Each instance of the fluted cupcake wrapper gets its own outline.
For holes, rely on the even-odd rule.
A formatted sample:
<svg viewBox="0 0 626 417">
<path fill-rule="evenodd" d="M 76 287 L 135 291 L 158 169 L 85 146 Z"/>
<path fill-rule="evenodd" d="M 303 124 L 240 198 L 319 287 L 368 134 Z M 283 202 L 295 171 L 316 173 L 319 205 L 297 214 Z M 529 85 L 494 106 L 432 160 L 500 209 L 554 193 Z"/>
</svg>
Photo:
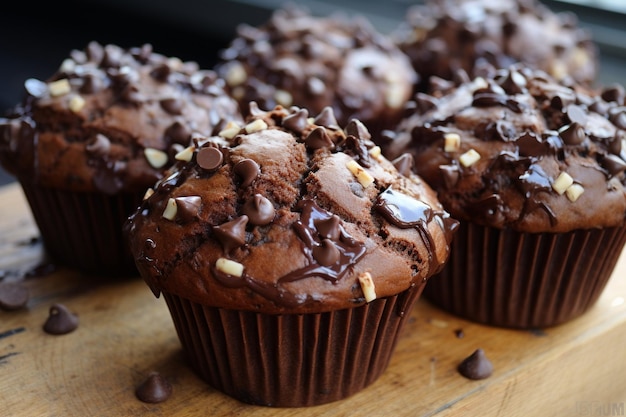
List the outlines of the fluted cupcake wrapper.
<svg viewBox="0 0 626 417">
<path fill-rule="evenodd" d="M 282 407 L 297 407 L 317 405 L 339 400 L 352 395 L 374 382 L 387 368 L 401 329 L 423 288 L 419 286 L 392 297 L 375 300 L 363 306 L 331 312 L 311 314 L 273 315 L 203 306 L 172 294 L 164 295 L 185 354 L 195 372 L 213 387 L 243 402 L 259 405 Z"/>
<path fill-rule="evenodd" d="M 54 261 L 69 267 L 92 273 L 101 274 L 117 273 L 136 274 L 136 268 L 127 243 L 123 236 L 122 227 L 129 214 L 137 208 L 143 196 L 136 193 L 120 193 L 110 196 L 102 193 L 72 192 L 32 184 L 27 181 L 19 180 L 42 238 L 45 250 Z"/>
<path fill-rule="evenodd" d="M 626 241 L 626 227 L 574 231 L 557 234 L 545 233 L 535 234 L 504 230 L 463 222 L 453 239 L 450 257 L 441 273 L 430 279 L 424 290 L 424 297 L 439 307 L 461 317 L 477 322 L 495 326 L 528 329 L 548 327 L 563 323 L 581 315 L 596 302 L 611 276 Z"/>
</svg>

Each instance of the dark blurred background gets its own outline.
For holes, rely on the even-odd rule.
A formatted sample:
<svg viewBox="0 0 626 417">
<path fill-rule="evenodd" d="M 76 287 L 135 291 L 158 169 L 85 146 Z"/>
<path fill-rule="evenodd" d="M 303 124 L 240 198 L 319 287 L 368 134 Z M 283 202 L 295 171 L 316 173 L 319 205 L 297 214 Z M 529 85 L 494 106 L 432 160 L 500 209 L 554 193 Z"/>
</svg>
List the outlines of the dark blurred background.
<svg viewBox="0 0 626 417">
<path fill-rule="evenodd" d="M 216 61 L 219 50 L 225 47 L 234 34 L 238 23 L 260 24 L 268 19 L 272 10 L 287 3 L 279 0 L 64 0 L 52 2 L 14 2 L 9 6 L 5 5 L 0 15 L 0 110 L 2 115 L 22 98 L 24 80 L 31 77 L 45 79 L 54 72 L 72 49 L 83 49 L 91 39 L 103 44 L 112 43 L 127 47 L 150 43 L 156 52 L 186 60 L 194 60 L 205 68 L 210 68 Z M 573 11 L 579 17 L 580 25 L 589 29 L 601 49 L 601 72 L 598 82 L 602 84 L 619 83 L 626 85 L 626 22 L 626 0 L 545 0 L 545 4 L 556 11 Z M 373 1 L 355 0 L 309 0 L 296 2 L 309 8 L 313 14 L 324 15 L 338 11 L 364 14 L 381 32 L 388 33 L 402 20 L 407 7 L 420 1 L 398 0 Z M 0 168 L 0 186 L 14 180 Z"/>
</svg>

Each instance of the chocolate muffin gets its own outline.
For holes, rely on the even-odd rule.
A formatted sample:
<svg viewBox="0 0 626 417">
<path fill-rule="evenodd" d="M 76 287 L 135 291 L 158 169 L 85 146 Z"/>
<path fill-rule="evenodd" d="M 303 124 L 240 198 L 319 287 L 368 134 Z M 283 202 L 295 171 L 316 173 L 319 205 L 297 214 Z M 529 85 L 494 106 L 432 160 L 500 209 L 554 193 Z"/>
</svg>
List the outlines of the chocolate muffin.
<svg viewBox="0 0 626 417">
<path fill-rule="evenodd" d="M 626 126 L 626 110 L 623 87 L 615 85 L 598 92 L 584 88 L 572 88 L 559 83 L 544 72 L 518 66 L 498 71 L 493 78 L 477 78 L 431 96 L 419 94 L 411 112 L 383 147 L 389 158 L 396 158 L 407 152 L 414 158 L 413 170 L 435 189 L 442 204 L 461 224 L 454 241 L 450 259 L 441 273 L 425 290 L 426 297 L 445 309 L 478 322 L 507 327 L 528 328 L 556 325 L 577 317 L 594 304 L 608 281 L 624 245 L 625 235 L 626 196 L 625 187 L 626 150 L 623 146 Z"/>
<path fill-rule="evenodd" d="M 0 119 L 0 161 L 7 171 L 16 176 L 22 186 L 43 239 L 44 246 L 54 261 L 67 266 L 98 273 L 137 272 L 121 231 L 122 223 L 140 203 L 146 190 L 161 178 L 163 171 L 176 160 L 176 153 L 190 144 L 191 133 L 211 134 L 221 129 L 225 120 L 241 119 L 237 103 L 225 93 L 222 82 L 213 71 L 199 69 L 196 62 L 186 62 L 156 53 L 149 44 L 125 49 L 116 45 L 102 45 L 94 41 L 83 50 L 73 50 L 53 75 L 45 81 L 30 78 L 25 81 L 25 98 L 8 117 Z"/>
<path fill-rule="evenodd" d="M 413 174 L 403 175 L 380 154 L 364 124 L 356 119 L 340 130 L 330 107 L 313 119 L 305 108 L 278 106 L 266 113 L 254 105 L 245 125 L 231 124 L 216 137 L 197 138 L 187 152 L 189 162 L 176 164 L 126 223 L 125 229 L 140 273 L 156 296 L 164 295 L 185 353 L 193 369 L 213 387 L 244 402 L 270 406 L 308 406 L 335 401 L 351 395 L 375 381 L 386 368 L 401 329 L 429 277 L 439 271 L 447 259 L 450 241 L 458 223 L 443 210 L 432 189 Z"/>
<path fill-rule="evenodd" d="M 579 27 L 577 16 L 570 12 L 554 12 L 542 3 L 534 0 L 427 0 L 425 4 L 413 6 L 407 9 L 404 22 L 391 35 L 395 42 L 410 58 L 415 69 L 420 75 L 422 81 L 417 91 L 428 92 L 430 76 L 445 80 L 452 80 L 466 73 L 472 78 L 485 75 L 501 68 L 507 68 L 512 64 L 519 62 L 527 66 L 545 71 L 558 80 L 564 82 L 591 85 L 596 79 L 598 68 L 598 52 L 589 32 Z"/>
<path fill-rule="evenodd" d="M 306 108 L 314 114 L 318 114 L 327 106 L 332 107 L 340 126 L 344 127 L 352 118 L 356 118 L 366 125 L 373 136 L 384 129 L 393 127 L 402 116 L 402 107 L 410 97 L 417 77 L 406 55 L 386 36 L 380 33 L 362 16 L 346 16 L 339 13 L 322 17 L 313 15 L 307 10 L 293 4 L 275 11 L 268 21 L 257 27 L 243 24 L 238 27 L 237 34 L 228 47 L 221 52 L 216 68 L 221 77 L 225 79 L 230 92 L 239 102 L 243 113 L 247 114 L 247 104 L 253 100 L 262 108 L 271 109 L 277 104 L 287 108 L 293 105 Z"/>
</svg>

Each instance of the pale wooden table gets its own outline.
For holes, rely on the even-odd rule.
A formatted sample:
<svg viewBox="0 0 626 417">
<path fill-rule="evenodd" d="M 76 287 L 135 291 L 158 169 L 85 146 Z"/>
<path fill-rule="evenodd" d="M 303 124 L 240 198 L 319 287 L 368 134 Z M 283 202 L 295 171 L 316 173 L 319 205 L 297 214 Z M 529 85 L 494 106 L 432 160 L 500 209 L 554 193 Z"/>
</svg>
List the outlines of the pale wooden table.
<svg viewBox="0 0 626 417">
<path fill-rule="evenodd" d="M 187 367 L 164 301 L 156 298 L 138 277 L 99 279 L 62 268 L 49 275 L 26 280 L 32 295 L 26 308 L 16 311 L 0 311 L 0 416 L 197 416 L 507 416 L 553 416 L 624 415 L 626 393 L 626 261 L 623 257 L 598 303 L 583 316 L 567 324 L 537 332 L 491 328 L 458 319 L 420 300 L 403 332 L 389 367 L 380 379 L 361 392 L 343 401 L 304 409 L 278 409 L 246 405 L 224 395 L 204 383 Z M 19 185 L 0 186 L 0 271 L 27 270 L 42 260 L 42 245 L 26 243 L 38 235 Z M 171 381 L 175 391 L 167 402 L 154 405 L 140 402 L 134 395 L 134 388 L 152 371 L 158 371 Z M 63 303 L 80 316 L 80 326 L 72 333 L 61 336 L 50 336 L 41 330 L 51 304 L 57 302 Z M 477 348 L 483 348 L 496 369 L 490 378 L 479 381 L 466 380 L 456 372 L 456 365 Z M 454 332 L 462 328 L 465 337 L 459 339 Z M 615 414 L 591 414 L 608 410 Z"/>
</svg>

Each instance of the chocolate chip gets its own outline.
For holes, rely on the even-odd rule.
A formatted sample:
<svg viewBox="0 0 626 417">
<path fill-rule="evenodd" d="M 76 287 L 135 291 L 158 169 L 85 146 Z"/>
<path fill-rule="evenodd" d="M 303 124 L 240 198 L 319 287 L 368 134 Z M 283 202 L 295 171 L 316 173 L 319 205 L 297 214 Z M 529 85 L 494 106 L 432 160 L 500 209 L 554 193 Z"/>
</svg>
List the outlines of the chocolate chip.
<svg viewBox="0 0 626 417">
<path fill-rule="evenodd" d="M 437 107 L 437 99 L 431 96 L 424 93 L 418 92 L 415 97 L 415 103 L 416 107 L 420 114 L 422 114 Z"/>
<path fill-rule="evenodd" d="M 540 156 L 545 154 L 548 148 L 535 134 L 530 132 L 527 132 L 522 135 L 518 137 L 515 143 L 518 146 L 519 154 L 523 156 Z"/>
<path fill-rule="evenodd" d="M 177 218 L 183 223 L 188 223 L 196 218 L 201 208 L 202 204 L 201 197 L 197 196 L 187 196 L 183 197 L 176 197 L 175 199 L 177 207 Z"/>
<path fill-rule="evenodd" d="M 29 291 L 22 283 L 16 282 L 0 282 L 0 308 L 7 310 L 16 310 L 26 305 L 29 299 Z"/>
<path fill-rule="evenodd" d="M 520 73 L 514 70 L 509 70 L 506 78 L 502 81 L 501 86 L 506 92 L 506 93 L 511 95 L 515 94 L 519 94 L 523 92 L 526 84 L 526 80 L 524 76 Z"/>
<path fill-rule="evenodd" d="M 334 148 L 334 144 L 329 136 L 326 131 L 325 127 L 317 127 L 306 137 L 304 142 L 307 147 L 314 150 L 323 148 L 327 148 L 331 149 Z"/>
<path fill-rule="evenodd" d="M 314 225 L 319 235 L 324 239 L 338 240 L 340 233 L 340 229 L 341 219 L 337 215 L 333 215 L 326 219 L 318 219 L 314 220 Z"/>
<path fill-rule="evenodd" d="M 314 123 L 318 125 L 333 129 L 337 129 L 339 128 L 337 120 L 335 116 L 332 108 L 326 105 L 322 110 L 318 116 L 314 119 Z"/>
<path fill-rule="evenodd" d="M 608 102 L 617 102 L 622 105 L 625 93 L 623 86 L 615 84 L 609 87 L 606 87 L 602 90 L 601 95 L 602 99 Z"/>
<path fill-rule="evenodd" d="M 587 115 L 584 109 L 580 106 L 573 104 L 569 104 L 566 109 L 566 113 L 568 118 L 571 123 L 577 123 L 584 127 L 587 121 Z"/>
<path fill-rule="evenodd" d="M 181 101 L 177 99 L 173 98 L 168 98 L 170 99 L 164 99 L 160 101 L 160 106 L 168 113 L 174 115 L 178 115 L 182 114 L 182 110 L 183 106 Z"/>
<path fill-rule="evenodd" d="M 249 159 L 244 159 L 235 164 L 234 169 L 235 174 L 239 176 L 242 180 L 241 187 L 247 187 L 252 184 L 252 183 L 260 173 L 260 168 L 258 164 L 253 160 Z"/>
<path fill-rule="evenodd" d="M 392 161 L 393 165 L 398 171 L 401 174 L 408 177 L 412 173 L 414 165 L 414 159 L 412 154 L 408 153 L 404 153 Z"/>
<path fill-rule="evenodd" d="M 102 89 L 104 85 L 101 79 L 92 74 L 85 74 L 82 80 L 82 84 L 80 88 L 79 87 L 79 92 L 86 94 L 92 94 L 97 92 Z"/>
<path fill-rule="evenodd" d="M 171 396 L 173 389 L 170 383 L 161 375 L 157 372 L 153 372 L 135 389 L 135 395 L 140 401 L 148 403 L 159 403 L 165 401 Z"/>
<path fill-rule="evenodd" d="M 611 176 L 615 176 L 625 171 L 626 169 L 626 163 L 623 159 L 618 156 L 614 155 L 605 155 L 601 160 L 601 165 L 608 171 Z"/>
<path fill-rule="evenodd" d="M 616 126 L 621 129 L 626 129 L 626 107 L 618 107 L 610 110 L 609 113 L 609 120 Z"/>
<path fill-rule="evenodd" d="M 585 130 L 579 123 L 574 122 L 569 125 L 562 127 L 559 131 L 559 135 L 563 140 L 565 144 L 570 145 L 578 145 L 582 143 L 586 138 Z"/>
<path fill-rule="evenodd" d="M 320 265 L 325 266 L 329 266 L 335 264 L 339 260 L 340 256 L 340 251 L 333 242 L 329 239 L 324 239 L 320 244 L 312 248 L 312 254 L 314 258 Z"/>
<path fill-rule="evenodd" d="M 213 232 L 222 245 L 226 253 L 229 253 L 231 250 L 241 246 L 245 243 L 245 229 L 249 219 L 247 215 L 242 215 L 231 221 L 213 227 Z"/>
<path fill-rule="evenodd" d="M 456 329 L 454 332 L 457 338 L 460 339 L 464 338 L 464 330 L 462 329 Z"/>
<path fill-rule="evenodd" d="M 254 225 L 265 225 L 270 223 L 274 219 L 275 211 L 272 203 L 266 198 L 259 194 L 255 194 L 252 198 L 248 199 L 244 204 L 242 208 L 242 213 L 248 216 L 250 223 Z"/>
<path fill-rule="evenodd" d="M 155 80 L 162 82 L 166 82 L 169 76 L 172 72 L 172 70 L 170 66 L 166 63 L 162 63 L 153 69 L 150 74 Z"/>
<path fill-rule="evenodd" d="M 196 159 L 197 164 L 203 169 L 210 171 L 214 170 L 221 166 L 223 161 L 223 155 L 221 151 L 214 147 L 211 146 L 202 148 L 197 152 Z"/>
<path fill-rule="evenodd" d="M 190 141 L 191 131 L 184 125 L 180 121 L 175 121 L 165 130 L 164 134 L 165 138 L 170 139 L 170 141 L 176 143 L 184 145 L 188 145 Z"/>
<path fill-rule="evenodd" d="M 491 376 L 493 370 L 493 366 L 490 360 L 485 355 L 484 350 L 479 348 L 466 358 L 459 364 L 457 369 L 460 374 L 469 379 L 476 380 L 483 379 Z"/>
<path fill-rule="evenodd" d="M 375 203 L 374 208 L 390 222 L 400 228 L 409 228 L 425 224 L 432 218 L 433 212 L 431 207 L 427 204 L 408 195 L 396 191 L 389 187 L 379 195 Z"/>
<path fill-rule="evenodd" d="M 78 317 L 67 309 L 65 305 L 56 303 L 51 306 L 49 312 L 49 316 L 43 326 L 43 329 L 46 333 L 56 335 L 61 335 L 69 333 L 75 330 L 78 326 Z"/>
<path fill-rule="evenodd" d="M 352 119 L 345 128 L 346 134 L 351 135 L 357 138 L 366 140 L 371 139 L 371 135 L 369 131 L 362 122 L 356 119 Z"/>
<path fill-rule="evenodd" d="M 439 168 L 444 184 L 447 189 L 450 189 L 455 187 L 460 177 L 459 165 L 441 165 Z"/>
<path fill-rule="evenodd" d="M 100 156 L 105 155 L 109 153 L 111 144 L 109 139 L 105 135 L 98 133 L 87 142 L 85 146 L 86 151 L 91 154 Z"/>
<path fill-rule="evenodd" d="M 285 117 L 282 122 L 282 126 L 297 133 L 302 133 L 308 124 L 308 110 L 304 109 L 299 109 L 299 110 Z"/>
<path fill-rule="evenodd" d="M 39 98 L 43 96 L 48 92 L 48 88 L 47 84 L 39 80 L 32 78 L 30 78 L 25 81 L 24 86 L 28 94 L 34 97 Z"/>
</svg>

